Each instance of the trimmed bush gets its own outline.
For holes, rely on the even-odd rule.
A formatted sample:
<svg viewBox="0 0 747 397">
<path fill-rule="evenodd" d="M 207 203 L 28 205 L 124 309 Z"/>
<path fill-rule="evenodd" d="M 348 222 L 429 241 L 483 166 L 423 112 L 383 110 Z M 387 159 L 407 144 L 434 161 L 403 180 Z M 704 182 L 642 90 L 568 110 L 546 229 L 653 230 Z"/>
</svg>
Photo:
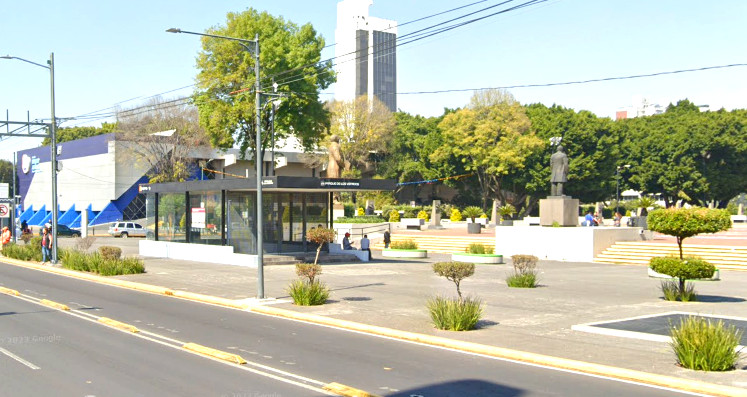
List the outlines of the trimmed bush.
<svg viewBox="0 0 747 397">
<path fill-rule="evenodd" d="M 535 255 L 514 255 L 511 257 L 514 269 L 513 273 L 508 275 L 506 279 L 507 284 L 509 287 L 522 288 L 535 288 L 537 285 L 538 278 L 536 270 L 536 266 L 538 259 Z"/>
<path fill-rule="evenodd" d="M 100 246 L 98 251 L 103 258 L 107 260 L 113 260 L 120 259 L 122 251 L 121 248 L 112 246 Z"/>
<path fill-rule="evenodd" d="M 314 264 L 317 264 L 320 252 L 322 249 L 324 244 L 333 243 L 336 233 L 334 229 L 322 227 L 318 227 L 307 231 L 307 240 L 317 245 L 317 250 L 315 258 Z"/>
<path fill-rule="evenodd" d="M 77 237 L 74 239 L 75 243 L 75 249 L 79 250 L 80 251 L 87 251 L 92 246 L 96 239 L 94 236 L 89 235 L 83 238 L 81 237 Z"/>
<path fill-rule="evenodd" d="M 736 349 L 742 337 L 742 331 L 737 330 L 735 326 L 725 326 L 722 320 L 715 321 L 695 316 L 689 316 L 681 320 L 679 326 L 669 326 L 672 339 L 672 347 L 679 364 L 686 368 L 705 371 L 725 371 L 735 369 L 741 352 Z"/>
<path fill-rule="evenodd" d="M 399 222 L 400 220 L 400 215 L 398 211 L 398 210 L 395 209 L 391 211 L 389 215 L 389 222 Z"/>
<path fill-rule="evenodd" d="M 701 208 L 670 208 L 668 209 L 660 209 L 651 211 L 648 216 L 648 228 L 651 230 L 676 237 L 679 250 L 679 257 L 683 259 L 682 246 L 683 239 L 703 233 L 715 233 L 721 231 L 728 230 L 731 226 L 731 219 L 728 211 L 724 210 Z"/>
<path fill-rule="evenodd" d="M 296 274 L 300 277 L 307 279 L 309 283 L 314 283 L 316 277 L 322 273 L 322 267 L 317 264 L 299 263 L 295 265 L 296 270 Z"/>
<path fill-rule="evenodd" d="M 109 276 L 131 274 L 139 274 L 145 272 L 144 263 L 138 258 L 134 257 L 130 257 L 119 259 L 107 258 L 99 252 L 87 253 L 76 250 L 62 250 L 59 257 L 63 268 L 72 270 L 96 273 L 103 276 Z"/>
<path fill-rule="evenodd" d="M 358 207 L 357 212 L 356 210 L 356 215 L 359 216 L 364 216 L 365 214 L 365 209 L 362 207 Z"/>
<path fill-rule="evenodd" d="M 462 296 L 460 288 L 460 284 L 463 279 L 472 276 L 475 270 L 475 264 L 471 263 L 459 262 L 452 261 L 450 262 L 440 262 L 432 264 L 433 271 L 437 274 L 455 283 L 459 299 L 462 300 Z"/>
<path fill-rule="evenodd" d="M 506 281 L 508 286 L 514 288 L 535 288 L 537 285 L 537 281 L 538 279 L 536 273 L 530 273 L 522 274 L 518 273 L 514 273 L 507 276 Z"/>
<path fill-rule="evenodd" d="M 392 249 L 413 250 L 418 249 L 418 243 L 413 240 L 399 240 L 397 241 L 392 241 L 390 245 L 391 250 Z"/>
<path fill-rule="evenodd" d="M 430 214 L 426 211 L 424 210 L 422 210 L 418 212 L 417 217 L 418 219 L 422 219 L 426 222 L 428 222 L 430 218 Z"/>
<path fill-rule="evenodd" d="M 472 243 L 466 248 L 466 252 L 472 254 L 493 254 L 494 252 L 494 248 L 493 246 L 485 245 L 477 243 Z"/>
<path fill-rule="evenodd" d="M 325 284 L 320 281 L 314 281 L 312 284 L 303 280 L 295 280 L 290 285 L 287 290 L 296 305 L 303 306 L 310 306 L 321 305 L 325 303 L 329 296 L 329 291 Z"/>
<path fill-rule="evenodd" d="M 678 279 L 677 292 L 677 297 L 684 302 L 696 299 L 694 287 L 687 285 L 687 280 L 695 279 L 708 278 L 712 277 L 716 269 L 715 266 L 700 258 L 689 258 L 681 259 L 674 257 L 655 257 L 650 259 L 650 268 L 654 271 Z M 662 291 L 666 299 L 671 300 L 671 287 L 662 285 Z"/>
<path fill-rule="evenodd" d="M 437 296 L 427 301 L 427 307 L 430 313 L 431 319 L 435 327 L 442 330 L 461 331 L 474 329 L 481 317 L 483 312 L 482 303 L 479 299 L 468 297 L 464 299 L 451 299 Z"/>
<path fill-rule="evenodd" d="M 380 223 L 385 222 L 385 219 L 380 216 L 376 215 L 362 215 L 364 216 L 351 217 L 353 218 L 345 217 L 336 218 L 335 223 Z"/>
<path fill-rule="evenodd" d="M 457 222 L 462 221 L 463 217 L 462 218 L 462 213 L 456 208 L 454 208 L 451 210 L 450 219 L 452 222 Z"/>
</svg>

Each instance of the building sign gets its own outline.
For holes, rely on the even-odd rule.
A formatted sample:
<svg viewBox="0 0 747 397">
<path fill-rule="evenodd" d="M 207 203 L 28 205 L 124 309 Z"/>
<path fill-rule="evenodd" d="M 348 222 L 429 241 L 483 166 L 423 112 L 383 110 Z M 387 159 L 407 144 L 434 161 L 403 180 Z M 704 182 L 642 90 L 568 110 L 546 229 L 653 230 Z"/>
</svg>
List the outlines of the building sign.
<svg viewBox="0 0 747 397">
<path fill-rule="evenodd" d="M 320 183 L 320 187 L 334 189 L 341 188 L 339 189 L 350 188 L 360 188 L 360 180 L 356 179 L 334 179 L 321 179 Z"/>
<path fill-rule="evenodd" d="M 31 166 L 31 172 L 33 173 L 37 173 L 41 172 L 40 164 L 40 160 L 38 157 L 34 156 L 30 158 Z"/>
<path fill-rule="evenodd" d="M 141 194 L 143 192 L 150 191 L 151 189 L 151 187 L 147 185 L 138 185 L 138 190 Z"/>
<path fill-rule="evenodd" d="M 28 173 L 31 169 L 31 159 L 27 154 L 23 154 L 21 158 L 21 165 L 22 171 L 24 174 L 28 174 Z"/>
<path fill-rule="evenodd" d="M 201 228 L 201 229 L 206 227 L 206 213 L 205 208 L 201 208 L 197 207 L 198 208 L 191 208 L 191 227 L 194 228 Z"/>
</svg>

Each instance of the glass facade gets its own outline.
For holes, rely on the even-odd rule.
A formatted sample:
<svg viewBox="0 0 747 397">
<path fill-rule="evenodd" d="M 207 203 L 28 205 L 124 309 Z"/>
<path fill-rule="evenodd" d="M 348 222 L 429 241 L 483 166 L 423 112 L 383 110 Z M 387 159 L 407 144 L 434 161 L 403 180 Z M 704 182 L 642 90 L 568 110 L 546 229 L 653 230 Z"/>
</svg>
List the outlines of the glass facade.
<svg viewBox="0 0 747 397">
<path fill-rule="evenodd" d="M 256 237 L 255 233 L 256 227 L 254 220 L 256 216 L 256 193 L 246 192 L 227 192 L 226 197 L 226 244 L 234 247 L 234 253 L 251 254 L 256 254 Z"/>
<path fill-rule="evenodd" d="M 378 31 L 373 31 L 373 55 L 372 59 L 373 65 L 373 94 L 393 112 L 397 111 L 396 102 L 396 34 Z"/>
<path fill-rule="evenodd" d="M 189 242 L 192 243 L 222 245 L 222 231 L 224 228 L 222 216 L 222 193 L 219 191 L 208 191 L 206 192 L 197 192 L 189 194 L 190 225 L 189 226 Z"/>
<path fill-rule="evenodd" d="M 161 241 L 186 242 L 187 223 L 186 214 L 186 193 L 164 193 L 158 195 L 157 222 L 157 240 Z"/>
</svg>

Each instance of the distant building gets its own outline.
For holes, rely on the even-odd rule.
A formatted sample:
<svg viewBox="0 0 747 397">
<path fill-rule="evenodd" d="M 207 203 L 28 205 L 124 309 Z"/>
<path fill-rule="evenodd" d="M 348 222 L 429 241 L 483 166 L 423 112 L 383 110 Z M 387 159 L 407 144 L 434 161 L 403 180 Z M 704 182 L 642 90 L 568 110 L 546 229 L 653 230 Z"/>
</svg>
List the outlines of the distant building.
<svg viewBox="0 0 747 397">
<path fill-rule="evenodd" d="M 633 97 L 633 105 L 627 107 L 621 108 L 616 111 L 616 120 L 626 119 L 665 113 L 666 107 L 658 104 L 650 103 L 647 99 L 640 97 Z"/>
<path fill-rule="evenodd" d="M 396 97 L 396 49 L 397 27 L 396 21 L 369 17 L 369 7 L 373 4 L 373 0 L 343 0 L 337 4 L 337 26 L 335 32 L 335 47 L 337 82 L 335 93 L 335 100 L 350 101 L 364 94 L 369 98 L 376 97 L 393 112 L 397 110 Z"/>
</svg>

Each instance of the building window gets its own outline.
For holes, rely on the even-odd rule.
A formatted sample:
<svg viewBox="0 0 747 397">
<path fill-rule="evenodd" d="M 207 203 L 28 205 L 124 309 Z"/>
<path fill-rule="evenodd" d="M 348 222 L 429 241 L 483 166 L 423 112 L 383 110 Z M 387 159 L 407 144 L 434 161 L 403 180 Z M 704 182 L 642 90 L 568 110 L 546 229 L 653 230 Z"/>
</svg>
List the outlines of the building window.
<svg viewBox="0 0 747 397">
<path fill-rule="evenodd" d="M 185 204 L 186 198 L 184 193 L 166 193 L 159 194 L 158 205 L 158 241 L 186 242 L 186 206 Z"/>
</svg>

